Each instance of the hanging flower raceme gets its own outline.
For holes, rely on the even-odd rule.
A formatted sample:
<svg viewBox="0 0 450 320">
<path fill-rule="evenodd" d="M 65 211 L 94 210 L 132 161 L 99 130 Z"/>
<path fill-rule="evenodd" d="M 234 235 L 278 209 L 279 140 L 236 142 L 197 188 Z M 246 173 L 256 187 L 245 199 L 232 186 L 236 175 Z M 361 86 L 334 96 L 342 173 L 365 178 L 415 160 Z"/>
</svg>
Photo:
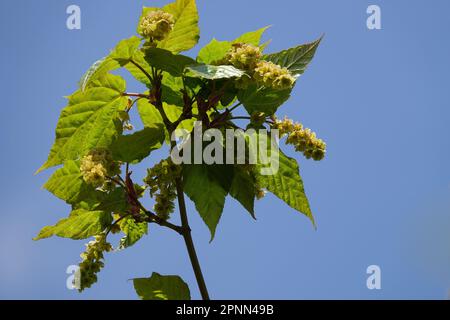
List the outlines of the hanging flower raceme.
<svg viewBox="0 0 450 320">
<path fill-rule="evenodd" d="M 292 88 L 294 84 L 296 79 L 292 76 L 287 68 L 283 68 L 280 66 L 269 61 L 262 61 L 258 62 L 254 71 L 254 79 L 259 83 L 266 87 L 280 90 Z"/>
<path fill-rule="evenodd" d="M 155 201 L 154 210 L 157 215 L 161 218 L 167 220 L 174 209 L 174 201 L 176 198 L 176 187 L 175 180 L 181 176 L 181 166 L 174 164 L 170 158 L 168 158 L 160 162 L 153 167 L 147 170 L 147 177 L 143 180 L 149 188 L 151 197 L 154 197 Z"/>
<path fill-rule="evenodd" d="M 280 120 L 276 119 L 275 120 L 272 126 L 273 129 L 278 129 L 280 137 L 287 135 L 286 144 L 290 144 L 294 146 L 296 151 L 302 152 L 307 159 L 311 158 L 317 161 L 321 160 L 325 157 L 326 149 L 326 145 L 324 141 L 316 137 L 316 134 L 308 128 L 304 128 L 302 124 L 298 123 L 294 123 L 291 119 L 285 118 L 284 120 Z"/>
<path fill-rule="evenodd" d="M 174 19 L 173 15 L 168 13 L 161 10 L 152 11 L 142 18 L 139 25 L 140 33 L 143 37 L 147 39 L 160 41 L 165 39 L 174 26 Z"/>
<path fill-rule="evenodd" d="M 86 250 L 80 256 L 82 259 L 82 261 L 79 265 L 79 270 L 76 274 L 74 280 L 75 284 L 80 292 L 87 288 L 91 287 L 95 283 L 97 282 L 97 273 L 105 266 L 103 261 L 104 257 L 103 252 L 109 252 L 113 250 L 111 244 L 106 241 L 106 234 L 96 235 L 94 240 L 89 242 L 86 246 Z"/>
<path fill-rule="evenodd" d="M 97 148 L 92 150 L 86 155 L 81 159 L 80 171 L 81 171 L 83 178 L 85 182 L 94 186 L 95 187 L 101 187 L 106 183 L 107 177 L 111 177 L 120 173 L 120 169 L 119 165 L 115 162 L 113 160 L 110 152 L 106 149 Z"/>
</svg>

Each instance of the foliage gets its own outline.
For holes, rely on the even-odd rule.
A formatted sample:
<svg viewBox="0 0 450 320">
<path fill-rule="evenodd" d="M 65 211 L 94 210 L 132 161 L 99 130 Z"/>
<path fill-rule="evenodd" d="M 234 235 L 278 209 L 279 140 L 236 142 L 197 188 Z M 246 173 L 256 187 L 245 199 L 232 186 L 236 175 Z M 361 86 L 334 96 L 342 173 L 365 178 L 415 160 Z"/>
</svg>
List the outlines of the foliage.
<svg viewBox="0 0 450 320">
<path fill-rule="evenodd" d="M 275 114 L 289 98 L 298 79 L 310 63 L 322 38 L 315 41 L 275 53 L 264 53 L 268 43 L 260 43 L 266 27 L 246 33 L 231 41 L 221 41 L 214 39 L 201 49 L 195 59 L 180 53 L 194 48 L 199 38 L 198 15 L 195 0 L 178 0 L 161 8 L 144 7 L 137 26 L 137 35 L 121 41 L 108 55 L 94 63 L 80 80 L 79 89 L 68 97 L 67 106 L 62 109 L 56 128 L 56 135 L 47 160 L 37 172 L 60 165 L 43 187 L 71 206 L 69 217 L 41 230 L 35 240 L 56 236 L 74 239 L 94 238 L 81 256 L 78 290 L 82 291 L 97 281 L 97 274 L 104 266 L 104 253 L 129 248 L 147 234 L 151 225 L 158 225 L 179 233 L 185 240 L 202 298 L 209 298 L 197 259 L 189 227 L 184 194 L 190 199 L 214 238 L 228 196 L 236 199 L 251 216 L 255 217 L 254 203 L 269 191 L 290 206 L 314 221 L 296 160 L 273 148 L 278 138 L 287 137 L 286 142 L 309 159 L 320 160 L 324 158 L 326 145 L 312 131 L 289 119 L 279 120 Z M 190 299 L 190 292 L 186 283 L 178 276 L 164 276 L 154 272 L 150 278 L 141 278 L 132 280 L 138 296 L 143 299 Z M 169 145 L 172 156 L 151 166 L 141 185 L 132 174 L 131 166 L 152 158 L 152 151 L 162 148 L 165 144 Z M 125 79 L 110 72 L 120 68 L 128 70 L 135 79 L 149 89 L 141 93 L 127 93 Z M 230 141 L 235 142 L 241 138 L 247 151 L 227 153 L 229 140 L 213 132 L 226 133 L 228 129 L 238 129 Z M 191 155 L 183 148 L 179 156 L 188 161 L 176 162 L 173 153 L 194 140 L 198 132 L 205 137 Z M 136 108 L 145 129 L 134 131 L 129 116 Z M 111 233 L 123 233 L 116 250 L 106 241 Z M 171 215 L 177 204 L 181 218 L 181 226 L 171 223 Z M 151 209 L 145 208 L 141 201 L 151 197 L 156 205 Z M 214 156 L 215 161 L 196 161 L 197 154 Z M 262 152 L 271 157 L 277 154 L 270 166 L 263 159 Z M 270 135 L 269 143 L 263 143 L 258 137 Z M 178 144 L 172 136 L 184 138 Z"/>
</svg>

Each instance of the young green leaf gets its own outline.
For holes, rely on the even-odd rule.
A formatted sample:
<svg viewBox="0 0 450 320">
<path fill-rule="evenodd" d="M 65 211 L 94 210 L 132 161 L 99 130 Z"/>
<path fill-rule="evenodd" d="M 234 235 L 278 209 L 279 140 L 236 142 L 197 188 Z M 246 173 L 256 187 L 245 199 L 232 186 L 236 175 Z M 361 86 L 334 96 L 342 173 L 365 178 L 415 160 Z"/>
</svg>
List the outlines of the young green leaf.
<svg viewBox="0 0 450 320">
<path fill-rule="evenodd" d="M 112 142 L 121 132 L 121 127 L 118 126 L 117 117 L 117 111 L 124 110 L 127 105 L 128 99 L 121 94 L 125 91 L 125 82 L 120 76 L 108 74 L 105 74 L 94 81 L 83 91 L 79 90 L 69 97 L 69 105 L 62 110 L 56 129 L 56 138 L 47 160 L 38 171 L 39 172 L 50 167 L 61 164 L 67 160 L 75 160 L 87 152 L 97 147 L 108 147 Z"/>
<path fill-rule="evenodd" d="M 138 241 L 145 235 L 148 233 L 148 226 L 147 222 L 138 223 L 131 217 L 126 217 L 119 222 L 120 229 L 124 232 L 125 236 L 121 238 L 118 249 L 120 250 L 124 249 L 133 245 Z"/>
<path fill-rule="evenodd" d="M 226 196 L 230 190 L 233 177 L 233 167 L 225 165 L 192 165 L 183 165 L 183 173 L 184 191 L 194 203 L 197 210 L 211 232 L 211 241 L 213 240 L 217 226 L 223 211 Z"/>
<path fill-rule="evenodd" d="M 199 52 L 197 57 L 197 61 L 201 63 L 207 64 L 211 64 L 221 60 L 226 54 L 228 50 L 230 50 L 232 44 L 228 41 L 219 41 L 214 38 L 211 42 L 204 46 Z"/>
<path fill-rule="evenodd" d="M 270 26 L 266 26 L 257 30 L 249 32 L 243 34 L 239 37 L 232 41 L 232 43 L 244 43 L 251 44 L 255 46 L 259 46 L 261 43 L 261 38 L 264 33 L 269 27 Z"/>
<path fill-rule="evenodd" d="M 171 275 L 160 275 L 159 273 L 153 272 L 151 278 L 139 278 L 133 279 L 134 288 L 139 297 L 143 300 L 189 300 L 191 299 L 188 285 L 179 276 Z"/>
<path fill-rule="evenodd" d="M 188 71 L 187 75 L 204 79 L 212 80 L 232 78 L 239 78 L 243 76 L 245 72 L 234 67 L 230 65 L 222 65 L 218 66 L 212 65 L 196 65 L 194 66 L 190 66 L 186 67 L 187 72 Z"/>
<path fill-rule="evenodd" d="M 37 240 L 47 238 L 55 235 L 61 237 L 75 239 L 84 239 L 98 234 L 105 230 L 112 222 L 112 218 L 111 214 L 104 211 L 90 211 L 83 209 L 79 209 L 72 211 L 68 218 L 60 220 L 55 226 L 45 226 L 33 240 Z"/>
<path fill-rule="evenodd" d="M 264 60 L 270 61 L 283 67 L 286 67 L 293 75 L 297 77 L 304 73 L 304 72 L 314 56 L 317 48 L 323 38 L 321 37 L 315 41 L 292 48 L 276 53 L 269 54 L 264 56 Z"/>
<path fill-rule="evenodd" d="M 156 124 L 156 127 L 147 127 L 142 130 L 129 135 L 122 135 L 111 145 L 111 149 L 114 160 L 131 163 L 138 163 L 149 155 L 152 151 L 160 148 L 164 139 L 164 127 L 160 124 Z"/>
</svg>

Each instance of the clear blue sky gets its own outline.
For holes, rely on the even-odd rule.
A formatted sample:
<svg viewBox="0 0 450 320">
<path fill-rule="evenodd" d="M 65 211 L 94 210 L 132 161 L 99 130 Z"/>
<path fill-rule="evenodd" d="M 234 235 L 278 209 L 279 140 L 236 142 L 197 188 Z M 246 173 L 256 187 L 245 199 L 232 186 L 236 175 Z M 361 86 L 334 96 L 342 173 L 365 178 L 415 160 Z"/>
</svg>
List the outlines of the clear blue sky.
<svg viewBox="0 0 450 320">
<path fill-rule="evenodd" d="M 319 229 L 315 231 L 308 220 L 271 195 L 258 203 L 256 223 L 233 199 L 228 201 L 214 241 L 211 245 L 207 228 L 189 204 L 193 234 L 211 296 L 218 299 L 237 298 L 285 299 L 334 298 L 390 299 L 395 298 L 447 298 L 450 287 L 450 197 L 449 104 L 450 45 L 448 18 L 450 2 L 445 0 L 427 1 L 274 0 L 241 1 L 198 0 L 201 34 L 200 45 L 204 45 L 213 37 L 226 40 L 269 24 L 273 25 L 264 38 L 273 40 L 267 51 L 276 51 L 326 35 L 311 66 L 299 81 L 292 98 L 280 111 L 316 130 L 328 143 L 327 159 L 319 163 L 307 161 L 296 154 Z M 66 266 L 78 263 L 84 242 L 55 238 L 34 242 L 30 239 L 45 225 L 52 224 L 70 212 L 67 205 L 40 188 L 53 170 L 32 176 L 46 158 L 54 137 L 54 130 L 60 110 L 65 104 L 64 96 L 74 91 L 78 80 L 91 63 L 104 55 L 121 39 L 133 35 L 142 5 L 160 6 L 168 1 L 131 1 L 107 0 L 41 1 L 5 0 L 0 3 L 1 74 L 0 79 L 2 96 L 0 136 L 1 197 L 0 240 L 0 298 L 55 298 L 59 299 L 136 298 L 130 278 L 148 276 L 154 271 L 166 274 L 179 274 L 189 283 L 194 299 L 199 297 L 182 239 L 168 231 L 153 227 L 147 237 L 127 251 L 108 255 L 98 284 L 81 294 L 66 289 Z M 377 3 L 382 9 L 382 30 L 369 31 L 366 27 L 366 7 Z M 74 32 L 66 28 L 66 6 L 78 4 L 82 12 L 82 29 Z M 382 272 L 382 290 L 366 289 L 366 267 L 372 264 L 380 265 Z M 142 89 L 128 77 L 130 91 Z M 143 174 L 143 165 L 135 174 Z"/>
</svg>

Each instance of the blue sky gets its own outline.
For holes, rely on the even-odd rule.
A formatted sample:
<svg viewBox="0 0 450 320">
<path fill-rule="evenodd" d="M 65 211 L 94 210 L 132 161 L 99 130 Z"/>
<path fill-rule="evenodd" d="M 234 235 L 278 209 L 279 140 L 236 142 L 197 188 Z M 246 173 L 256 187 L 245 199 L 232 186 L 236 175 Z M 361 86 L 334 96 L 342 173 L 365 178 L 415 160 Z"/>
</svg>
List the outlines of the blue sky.
<svg viewBox="0 0 450 320">
<path fill-rule="evenodd" d="M 254 221 L 234 200 L 229 199 L 213 242 L 209 245 L 209 233 L 190 202 L 189 209 L 193 234 L 211 296 L 217 299 L 394 299 L 446 299 L 450 288 L 450 195 L 449 107 L 450 41 L 447 33 L 450 2 L 444 0 L 428 1 L 301 0 L 255 1 L 229 0 L 198 0 L 202 47 L 213 37 L 226 40 L 266 25 L 272 25 L 264 37 L 273 41 L 267 50 L 273 52 L 315 39 L 325 32 L 325 37 L 310 68 L 300 79 L 291 100 L 280 111 L 314 129 L 328 144 L 327 158 L 319 163 L 307 161 L 287 147 L 287 153 L 298 158 L 305 185 L 318 226 L 316 231 L 307 219 L 271 195 L 256 205 L 258 221 Z M 112 0 L 36 1 L 10 0 L 0 2 L 1 75 L 2 98 L 0 136 L 1 197 L 0 240 L 0 298 L 52 299 L 135 299 L 131 278 L 148 276 L 153 272 L 181 275 L 189 284 L 194 298 L 199 298 L 195 281 L 182 240 L 171 232 L 153 226 L 146 238 L 126 251 L 108 255 L 97 284 L 81 294 L 66 289 L 66 267 L 78 263 L 84 242 L 56 238 L 34 242 L 30 239 L 45 225 L 52 224 L 69 213 L 69 207 L 40 187 L 53 170 L 32 176 L 46 158 L 54 137 L 54 129 L 60 110 L 65 104 L 64 96 L 76 90 L 77 81 L 92 62 L 105 55 L 119 40 L 133 35 L 141 6 L 161 6 L 168 1 L 126 1 Z M 80 5 L 82 15 L 82 30 L 67 30 L 66 25 L 66 7 L 71 4 Z M 368 30 L 366 9 L 369 4 L 379 4 L 382 14 L 382 30 Z M 366 286 L 366 268 L 373 264 L 381 266 L 381 290 L 368 290 Z M 127 76 L 129 92 L 143 89 Z M 142 176 L 146 166 L 140 166 L 134 173 Z"/>
</svg>

